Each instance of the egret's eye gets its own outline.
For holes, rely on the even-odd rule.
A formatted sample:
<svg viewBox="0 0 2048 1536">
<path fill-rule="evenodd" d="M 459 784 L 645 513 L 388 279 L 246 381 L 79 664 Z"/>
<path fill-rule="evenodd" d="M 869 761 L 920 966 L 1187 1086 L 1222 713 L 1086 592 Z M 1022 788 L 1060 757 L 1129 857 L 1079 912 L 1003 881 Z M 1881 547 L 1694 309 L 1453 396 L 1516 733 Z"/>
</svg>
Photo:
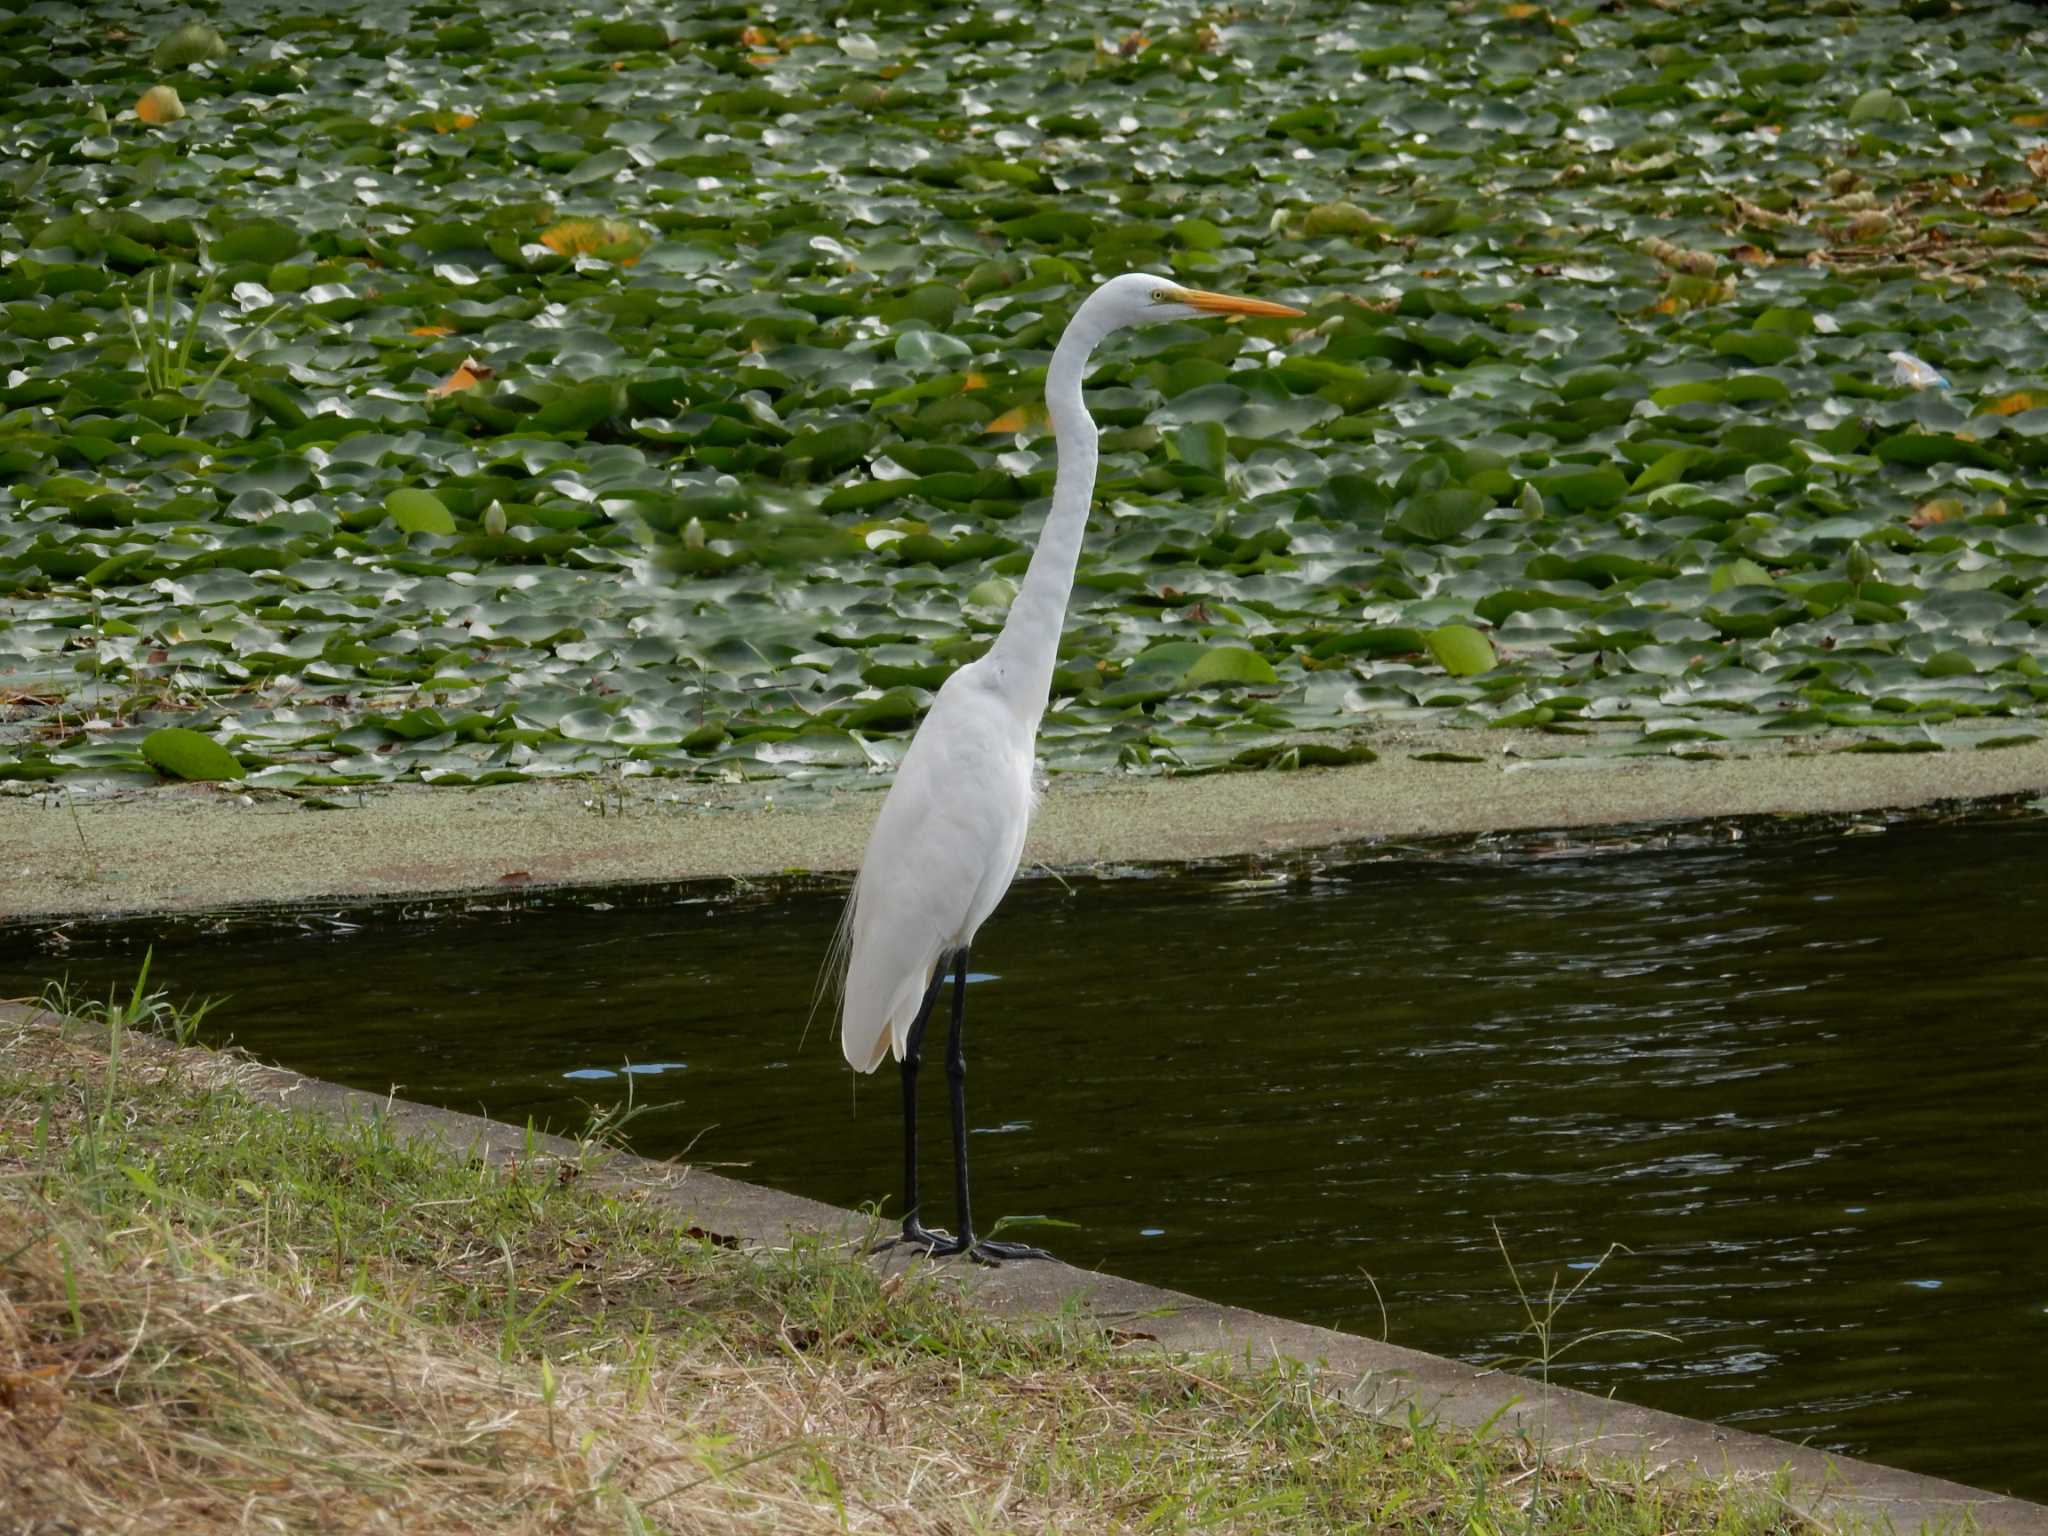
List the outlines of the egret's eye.
<svg viewBox="0 0 2048 1536">
<path fill-rule="evenodd" d="M 1155 303 L 1163 303 L 1168 302 L 1168 295 L 1165 289 L 1154 289 L 1151 294 L 1151 300 Z"/>
</svg>

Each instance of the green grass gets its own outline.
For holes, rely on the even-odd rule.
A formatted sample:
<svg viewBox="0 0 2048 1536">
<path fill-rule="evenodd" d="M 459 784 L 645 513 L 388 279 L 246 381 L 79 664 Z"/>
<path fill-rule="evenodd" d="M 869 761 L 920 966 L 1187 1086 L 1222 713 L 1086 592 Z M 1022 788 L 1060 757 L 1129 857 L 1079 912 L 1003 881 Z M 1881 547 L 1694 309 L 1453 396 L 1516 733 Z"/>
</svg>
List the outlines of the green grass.
<svg viewBox="0 0 2048 1536">
<path fill-rule="evenodd" d="M 1030 1530 L 1747 1533 L 1791 1528 L 1782 1489 L 1682 1489 L 1542 1459 L 1516 1438 L 1365 1419 L 1304 1367 L 1259 1367 L 1124 1347 L 1076 1314 L 1020 1326 L 976 1314 L 937 1276 L 889 1277 L 818 1242 L 743 1254 L 690 1235 L 605 1169 L 610 1153 L 594 1138 L 573 1162 L 537 1155 L 498 1167 L 365 1123 L 349 1124 L 260 1106 L 235 1086 L 239 1063 L 177 1044 L 189 1023 L 138 984 L 127 1000 L 0 1031 L 0 1481 L 7 1513 L 31 1529 L 534 1531 Z"/>
</svg>

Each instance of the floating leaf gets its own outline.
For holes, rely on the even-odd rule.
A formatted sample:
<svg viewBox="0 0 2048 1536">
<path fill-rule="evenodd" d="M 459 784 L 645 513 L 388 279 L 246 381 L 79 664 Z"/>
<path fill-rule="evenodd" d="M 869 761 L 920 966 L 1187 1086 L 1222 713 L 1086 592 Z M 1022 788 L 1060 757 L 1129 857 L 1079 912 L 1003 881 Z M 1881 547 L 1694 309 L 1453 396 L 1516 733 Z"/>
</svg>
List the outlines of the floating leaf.
<svg viewBox="0 0 2048 1536">
<path fill-rule="evenodd" d="M 1718 260 L 1712 253 L 1684 248 L 1662 238 L 1653 236 L 1644 240 L 1642 247 L 1645 253 L 1663 265 L 1679 272 L 1694 276 L 1711 277 L 1718 269 Z"/>
<path fill-rule="evenodd" d="M 147 124 L 160 125 L 180 120 L 187 115 L 177 91 L 172 86 L 160 84 L 151 87 L 140 96 L 134 110 L 138 119 Z"/>
<path fill-rule="evenodd" d="M 655 51 L 667 49 L 674 40 L 665 26 L 656 21 L 617 20 L 604 23 L 597 29 L 596 40 L 603 49 L 614 51 Z"/>
<path fill-rule="evenodd" d="M 538 242 L 559 254 L 570 257 L 588 255 L 630 264 L 646 249 L 646 237 L 636 225 L 614 218 L 575 218 L 555 223 L 541 232 Z"/>
<path fill-rule="evenodd" d="M 1439 627 L 1427 635 L 1428 650 L 1446 672 L 1458 677 L 1477 675 L 1492 670 L 1497 661 L 1493 645 L 1483 633 L 1469 626 L 1456 624 Z"/>
<path fill-rule="evenodd" d="M 273 264 L 287 260 L 302 248 L 303 240 L 298 230 L 280 220 L 257 218 L 235 223 L 217 236 L 210 247 L 210 255 L 219 263 L 253 262 Z"/>
<path fill-rule="evenodd" d="M 1345 200 L 1311 206 L 1301 217 L 1300 232 L 1304 238 L 1378 236 L 1389 233 L 1388 227 L 1359 205 Z"/>
<path fill-rule="evenodd" d="M 1048 414 L 1041 403 L 1027 402 L 1013 407 L 988 421 L 984 429 L 989 434 L 1030 432 L 1048 426 Z"/>
<path fill-rule="evenodd" d="M 2023 389 L 2007 393 L 1992 400 L 1982 407 L 1989 415 L 2010 416 L 2023 412 L 2048 407 L 2048 390 Z"/>
<path fill-rule="evenodd" d="M 1192 686 L 1221 683 L 1234 685 L 1265 686 L 1278 683 L 1278 676 L 1270 664 L 1255 651 L 1246 648 L 1219 646 L 1204 650 L 1185 675 L 1185 682 Z"/>
<path fill-rule="evenodd" d="M 164 711 L 232 700 L 236 733 L 298 780 L 473 782 L 600 770 L 863 781 L 881 757 L 851 741 L 853 712 L 888 694 L 873 729 L 893 732 L 988 641 L 1029 561 L 1055 477 L 1042 380 L 1063 328 L 1100 276 L 1125 270 L 1295 299 L 1312 322 L 1134 327 L 1096 351 L 1087 384 L 1101 464 L 1040 748 L 1056 771 L 1299 764 L 1358 724 L 1523 721 L 1594 733 L 1572 751 L 1856 729 L 1876 736 L 1981 714 L 2027 732 L 2048 713 L 2048 399 L 2010 338 L 2033 281 L 2047 152 L 1999 61 L 2026 54 L 2027 12 L 1973 10 L 1965 48 L 1935 1 L 1753 18 L 1721 2 L 1432 13 L 1312 7 L 1295 19 L 1188 17 L 863 8 L 834 22 L 668 9 L 367 11 L 351 1 L 294 12 L 214 8 L 234 29 L 160 69 L 115 18 L 28 5 L 1 51 L 15 146 L 0 162 L 0 301 L 13 351 L 0 390 L 0 671 L 51 720 L 92 714 L 111 685 Z M 131 740 L 23 729 L 0 747 L 0 778 L 133 770 Z M 1427 637 L 1462 624 L 1499 648 L 1489 672 L 1451 674 Z M 1276 681 L 1190 681 L 1213 650 L 1252 654 Z M 190 98 L 191 118 L 152 127 L 125 111 L 159 83 Z M 433 708 L 407 736 L 364 723 Z"/>
<path fill-rule="evenodd" d="M 1439 542 L 1456 538 L 1478 521 L 1492 505 L 1492 498 L 1480 492 L 1460 487 L 1423 492 L 1411 499 L 1395 524 L 1399 531 L 1418 539 Z"/>
<path fill-rule="evenodd" d="M 428 392 L 435 396 L 444 396 L 475 387 L 480 381 L 492 377 L 492 370 L 468 356 L 450 375 L 433 386 Z"/>
<path fill-rule="evenodd" d="M 1769 572 L 1754 562 L 1745 558 L 1736 560 L 1716 567 L 1711 575 L 1710 590 L 1717 594 L 1734 587 L 1774 585 Z"/>
<path fill-rule="evenodd" d="M 1879 87 L 1867 91 L 1857 97 L 1848 112 L 1848 121 L 1853 126 L 1881 123 L 1892 123 L 1909 121 L 1912 115 L 1905 101 L 1889 88 Z"/>
<path fill-rule="evenodd" d="M 143 758 L 164 774 L 190 781 L 221 781 L 244 778 L 245 770 L 235 757 L 211 738 L 187 728 L 167 727 L 153 731 L 143 738 L 140 748 Z"/>
<path fill-rule="evenodd" d="M 448 507 L 433 492 L 416 488 L 399 488 L 386 495 L 384 506 L 392 521 L 405 532 L 453 535 L 457 529 Z"/>
<path fill-rule="evenodd" d="M 224 57 L 228 50 L 220 33 L 206 23 L 194 21 L 180 26 L 158 43 L 151 56 L 151 62 L 159 70 L 175 69 Z"/>
</svg>

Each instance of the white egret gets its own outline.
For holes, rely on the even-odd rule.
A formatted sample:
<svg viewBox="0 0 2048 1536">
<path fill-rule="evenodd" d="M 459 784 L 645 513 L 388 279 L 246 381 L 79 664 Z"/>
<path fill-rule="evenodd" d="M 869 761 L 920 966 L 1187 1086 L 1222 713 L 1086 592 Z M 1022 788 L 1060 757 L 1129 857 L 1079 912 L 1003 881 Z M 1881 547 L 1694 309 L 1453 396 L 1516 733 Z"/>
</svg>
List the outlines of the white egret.
<svg viewBox="0 0 2048 1536">
<path fill-rule="evenodd" d="M 872 1073 L 892 1049 L 900 1064 L 903 1103 L 905 1203 L 901 1241 L 934 1254 L 966 1253 L 979 1260 L 1046 1256 L 1038 1248 L 976 1239 L 969 1201 L 962 1033 L 970 945 L 1018 871 L 1034 799 L 1035 736 L 1048 700 L 1059 640 L 1098 472 L 1097 433 L 1081 394 L 1091 355 L 1100 340 L 1120 328 L 1210 315 L 1299 316 L 1303 312 L 1285 305 L 1194 290 L 1157 276 L 1130 273 L 1105 283 L 1078 308 L 1052 355 L 1045 394 L 1057 445 L 1057 471 L 1049 516 L 1005 623 L 988 652 L 948 677 L 905 753 L 875 825 L 834 948 L 845 960 L 841 1029 L 843 1053 L 855 1070 Z M 954 978 L 947 1069 L 956 1185 L 958 1234 L 927 1228 L 920 1219 L 915 1090 L 923 1037 L 949 968 Z"/>
</svg>

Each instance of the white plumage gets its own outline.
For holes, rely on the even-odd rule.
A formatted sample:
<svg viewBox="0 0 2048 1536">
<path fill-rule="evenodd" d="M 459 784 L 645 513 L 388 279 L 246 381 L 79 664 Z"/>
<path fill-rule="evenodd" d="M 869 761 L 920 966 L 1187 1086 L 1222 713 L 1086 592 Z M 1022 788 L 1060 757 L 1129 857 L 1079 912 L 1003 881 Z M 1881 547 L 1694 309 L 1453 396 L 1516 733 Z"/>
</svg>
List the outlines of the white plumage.
<svg viewBox="0 0 2048 1536">
<path fill-rule="evenodd" d="M 842 1047 L 850 1065 L 872 1072 L 891 1051 L 900 1059 L 927 986 L 943 954 L 967 947 L 1007 890 L 1020 863 L 1033 799 L 1032 776 L 1038 712 L 1022 713 L 994 683 L 991 664 L 986 657 L 962 668 L 948 679 L 905 755 L 873 832 L 849 905 L 847 923 L 848 962 L 842 1011 Z"/>
</svg>

